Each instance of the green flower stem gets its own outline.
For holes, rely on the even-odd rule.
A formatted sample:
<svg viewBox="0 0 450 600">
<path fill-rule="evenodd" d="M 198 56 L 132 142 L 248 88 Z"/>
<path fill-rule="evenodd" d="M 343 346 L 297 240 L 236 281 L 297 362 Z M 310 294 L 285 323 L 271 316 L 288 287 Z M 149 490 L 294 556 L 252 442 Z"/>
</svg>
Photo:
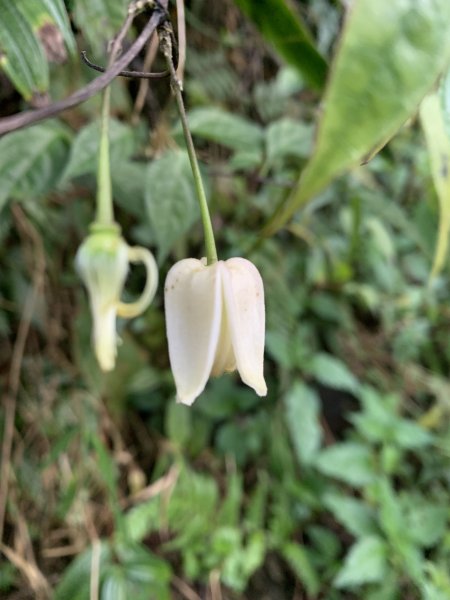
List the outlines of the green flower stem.
<svg viewBox="0 0 450 600">
<path fill-rule="evenodd" d="M 114 222 L 110 167 L 109 142 L 109 133 L 110 99 L 110 86 L 107 86 L 103 92 L 100 128 L 100 140 L 98 160 L 97 181 L 97 200 L 96 223 L 104 225 L 110 225 Z"/>
<path fill-rule="evenodd" d="M 110 105 L 111 89 L 111 85 L 109 85 L 103 90 L 100 127 L 100 139 L 98 160 L 97 181 L 97 200 L 96 223 L 105 226 L 109 226 L 114 225 L 113 203 L 112 192 L 110 166 L 109 139 Z M 113 65 L 120 51 L 122 42 L 127 30 L 125 25 L 113 41 L 110 51 L 107 70 Z M 132 19 L 131 13 L 126 20 Z"/>
<path fill-rule="evenodd" d="M 176 99 L 181 120 L 188 154 L 194 179 L 195 186 L 198 198 L 204 232 L 207 263 L 209 265 L 214 263 L 218 260 L 213 229 L 207 201 L 202 179 L 191 134 L 189 128 L 181 90 L 181 85 L 176 75 L 172 58 L 172 49 L 170 35 L 166 30 L 161 36 L 161 43 L 171 76 L 172 89 Z"/>
</svg>

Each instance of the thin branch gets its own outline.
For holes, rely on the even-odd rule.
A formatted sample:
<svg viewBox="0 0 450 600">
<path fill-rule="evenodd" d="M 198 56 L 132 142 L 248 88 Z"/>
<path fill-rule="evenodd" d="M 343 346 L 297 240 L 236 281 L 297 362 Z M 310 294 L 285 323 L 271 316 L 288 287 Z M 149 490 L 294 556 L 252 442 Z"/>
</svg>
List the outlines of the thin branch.
<svg viewBox="0 0 450 600">
<path fill-rule="evenodd" d="M 14 131 L 54 116 L 87 100 L 96 94 L 108 85 L 137 55 L 155 30 L 167 17 L 163 9 L 167 9 L 168 0 L 161 0 L 159 5 L 154 11 L 150 19 L 138 37 L 126 52 L 102 75 L 67 98 L 40 109 L 23 112 L 0 120 L 0 135 Z M 122 39 L 130 25 L 133 18 L 133 12 L 127 16 L 123 27 L 116 39 Z"/>
<path fill-rule="evenodd" d="M 176 76 L 183 86 L 184 71 L 186 58 L 186 35 L 185 12 L 184 0 L 176 0 L 177 12 L 177 26 L 178 48 L 178 64 L 176 70 Z"/>
<path fill-rule="evenodd" d="M 5 418 L 0 471 L 0 545 L 2 543 L 7 501 L 10 472 L 10 461 L 14 435 L 14 426 L 16 411 L 17 397 L 19 389 L 22 361 L 33 315 L 36 303 L 43 287 L 45 270 L 45 257 L 42 242 L 36 230 L 26 218 L 21 209 L 16 204 L 14 211 L 19 226 L 32 242 L 36 255 L 36 262 L 33 268 L 33 279 L 31 291 L 26 298 L 12 355 L 9 374 L 8 389 L 4 399 Z"/>
<path fill-rule="evenodd" d="M 166 77 L 170 76 L 170 72 L 167 70 L 160 72 L 136 71 L 123 70 L 118 73 L 118 76 L 129 78 L 152 79 L 166 78 Z M 106 69 L 103 67 L 94 63 L 88 59 L 86 51 L 82 51 L 81 54 L 82 59 L 86 65 L 95 70 L 102 73 L 106 72 Z"/>
<path fill-rule="evenodd" d="M 173 48 L 172 44 L 173 34 L 171 26 L 169 22 L 160 32 L 160 39 L 161 47 L 165 56 L 171 75 L 171 87 L 176 100 L 181 121 L 187 150 L 190 162 L 197 194 L 202 222 L 204 231 L 206 255 L 208 265 L 212 264 L 217 261 L 217 252 L 216 248 L 213 228 L 211 218 L 198 162 L 189 126 L 181 90 L 181 84 L 177 78 L 173 61 Z"/>
<path fill-rule="evenodd" d="M 134 124 L 136 124 L 143 109 L 146 97 L 149 90 L 150 84 L 148 79 L 142 79 L 139 83 L 138 93 L 137 93 L 132 116 L 130 121 Z M 159 40 L 157 35 L 154 35 L 149 42 L 144 60 L 143 67 L 144 71 L 150 71 L 157 54 L 159 46 Z"/>
</svg>

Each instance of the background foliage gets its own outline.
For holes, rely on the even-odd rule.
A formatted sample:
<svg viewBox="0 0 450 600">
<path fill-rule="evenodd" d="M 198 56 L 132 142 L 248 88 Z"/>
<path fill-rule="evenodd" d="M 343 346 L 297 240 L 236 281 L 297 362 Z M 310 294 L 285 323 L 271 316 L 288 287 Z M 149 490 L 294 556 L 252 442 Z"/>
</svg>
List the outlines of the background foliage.
<svg viewBox="0 0 450 600">
<path fill-rule="evenodd" d="M 73 257 L 93 217 L 98 126 L 98 97 L 54 119 L 0 139 L 0 385 L 5 399 L 0 426 L 4 433 L 8 411 L 16 411 L 0 572 L 0 596 L 8 599 L 53 597 L 57 600 L 178 598 L 247 599 L 351 598 L 444 600 L 449 598 L 450 348 L 449 272 L 446 257 L 448 188 L 432 184 L 450 173 L 436 167 L 436 135 L 423 135 L 413 113 L 448 61 L 448 2 L 422 2 L 412 15 L 410 3 L 355 0 L 354 12 L 345 24 L 342 4 L 328 0 L 296 3 L 192 0 L 186 4 L 188 46 L 185 83 L 190 122 L 208 188 L 221 257 L 245 255 L 257 265 L 265 281 L 267 318 L 266 373 L 269 395 L 261 400 L 232 375 L 213 380 L 192 408 L 176 405 L 168 360 L 161 292 L 145 315 L 119 328 L 122 340 L 116 372 L 100 375 L 90 346 L 90 317 L 84 292 L 73 268 Z M 202 255 L 202 238 L 192 181 L 180 126 L 167 81 L 152 82 L 141 104 L 140 83 L 117 80 L 112 87 L 111 160 L 117 216 L 128 242 L 150 246 L 159 260 L 161 281 L 175 260 Z M 102 62 L 107 41 L 120 25 L 127 2 L 40 0 L 13 4 L 1 1 L 2 115 L 67 95 L 95 76 L 77 59 L 76 46 Z M 436 110 L 448 128 L 449 84 L 444 78 Z M 397 135 L 367 164 L 335 178 L 388 139 L 408 119 Z M 274 231 L 301 205 L 293 220 L 276 236 L 261 238 L 259 232 L 269 219 Z M 143 274 L 136 268 L 128 282 L 130 298 L 141 290 Z M 391 4 L 394 17 L 380 38 L 377 20 Z M 430 279 L 439 226 L 441 263 Z M 417 61 L 410 53 L 417 47 L 429 49 Z M 425 134 L 434 125 L 421 110 Z M 438 139 L 439 148 L 448 143 L 448 131 Z M 358 81 L 365 101 L 356 102 Z M 368 5 L 377 13 L 364 20 Z M 374 77 L 382 65 L 385 80 Z"/>
</svg>

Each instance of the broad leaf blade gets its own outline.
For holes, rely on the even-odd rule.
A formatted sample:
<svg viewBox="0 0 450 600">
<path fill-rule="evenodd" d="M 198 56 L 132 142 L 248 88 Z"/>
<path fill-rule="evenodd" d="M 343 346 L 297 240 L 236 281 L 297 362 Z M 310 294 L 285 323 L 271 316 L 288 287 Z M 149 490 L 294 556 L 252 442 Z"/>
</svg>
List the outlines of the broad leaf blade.
<svg viewBox="0 0 450 600">
<path fill-rule="evenodd" d="M 447 132 L 440 99 L 437 92 L 424 99 L 420 108 L 420 118 L 428 149 L 431 171 L 434 184 L 439 201 L 440 214 L 438 236 L 432 270 L 430 277 L 438 275 L 445 263 L 448 247 L 448 236 L 450 228 L 450 139 Z"/>
<path fill-rule="evenodd" d="M 315 151 L 300 178 L 298 185 L 280 206 L 266 227 L 265 234 L 271 234 L 283 225 L 297 209 L 318 193 L 335 177 L 356 164 L 373 148 L 392 135 L 416 109 L 424 96 L 448 63 L 450 55 L 450 3 L 446 0 L 428 0 L 418 3 L 409 1 L 393 2 L 389 0 L 355 0 L 350 11 L 325 96 L 325 109 L 320 123 Z"/>
<path fill-rule="evenodd" d="M 26 100 L 32 99 L 34 95 L 41 94 L 47 90 L 49 81 L 48 64 L 42 47 L 34 33 L 32 27 L 13 2 L 9 0 L 0 0 L 0 65 L 15 87 Z"/>
<path fill-rule="evenodd" d="M 215 142 L 232 149 L 249 151 L 253 150 L 257 151 L 261 149 L 263 138 L 263 133 L 261 128 L 256 124 L 244 118 L 225 111 L 216 107 L 210 107 L 208 108 L 198 108 L 190 111 L 188 117 L 190 129 L 193 135 Z"/>
<path fill-rule="evenodd" d="M 158 247 L 158 260 L 163 260 L 174 244 L 190 227 L 198 217 L 198 212 L 193 180 L 188 157 L 186 152 L 178 150 L 169 152 L 149 165 L 147 172 L 147 178 L 145 194 L 145 204 L 149 222 L 155 236 Z"/>
<path fill-rule="evenodd" d="M 337 575 L 335 582 L 336 587 L 350 587 L 372 582 L 380 582 L 385 576 L 387 571 L 388 547 L 384 540 L 377 536 L 373 535 L 361 539 L 354 544 L 345 559 L 344 565 Z"/>
<path fill-rule="evenodd" d="M 284 399 L 286 410 L 285 415 L 286 421 L 297 458 L 303 464 L 310 464 L 316 456 L 321 444 L 322 434 L 322 430 L 320 422 L 320 404 L 319 399 L 315 391 L 311 388 L 299 382 L 297 382 L 286 395 Z"/>
<path fill-rule="evenodd" d="M 128 4 L 128 0 L 77 0 L 74 4 L 73 17 L 77 25 L 85 37 L 92 47 L 94 54 L 100 55 L 104 52 L 106 44 L 114 35 L 120 27 L 126 14 L 126 8 Z"/>
<path fill-rule="evenodd" d="M 41 0 L 42 3 L 46 8 L 48 12 L 52 17 L 63 35 L 64 40 L 69 51 L 72 55 L 76 53 L 76 43 L 71 27 L 70 22 L 63 0 Z"/>
<path fill-rule="evenodd" d="M 283 58 L 300 72 L 312 87 L 319 90 L 324 87 L 327 69 L 327 64 L 314 45 L 312 37 L 297 11 L 285 0 L 260 0 L 256 2 L 252 0 L 234 0 L 240 9 L 254 22 L 266 40 L 272 44 Z"/>
<path fill-rule="evenodd" d="M 100 121 L 93 121 L 78 131 L 72 146 L 69 160 L 62 176 L 62 182 L 66 182 L 75 177 L 88 174 L 95 174 L 97 170 L 100 125 Z M 111 163 L 123 161 L 131 155 L 135 146 L 135 142 L 132 129 L 119 121 L 111 118 L 109 126 L 109 140 L 111 148 Z"/>
<path fill-rule="evenodd" d="M 63 4 L 61 6 L 61 0 L 22 0 L 18 4 L 18 8 L 38 39 L 42 45 L 46 56 L 49 62 L 62 63 L 67 59 L 67 54 L 64 41 L 73 55 L 75 50 L 75 41 L 70 26 L 69 20 Z"/>
<path fill-rule="evenodd" d="M 6 135 L 0 139 L 0 212 L 13 194 L 17 185 L 23 185 L 23 180 L 46 155 L 54 144 L 58 144 L 67 137 L 66 130 L 52 122 L 47 122 L 28 129 L 19 131 Z"/>
</svg>

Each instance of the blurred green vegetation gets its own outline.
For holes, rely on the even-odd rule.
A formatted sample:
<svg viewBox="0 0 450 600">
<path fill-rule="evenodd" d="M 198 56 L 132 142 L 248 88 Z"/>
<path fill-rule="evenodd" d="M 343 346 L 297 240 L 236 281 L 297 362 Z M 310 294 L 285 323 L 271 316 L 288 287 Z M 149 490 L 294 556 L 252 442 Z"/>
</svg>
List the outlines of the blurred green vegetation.
<svg viewBox="0 0 450 600">
<path fill-rule="evenodd" d="M 233 374 L 212 380 L 192 408 L 176 404 L 165 335 L 162 292 L 143 316 L 119 325 L 121 340 L 116 371 L 106 376 L 99 372 L 91 347 L 91 320 L 84 291 L 72 261 L 94 215 L 98 97 L 52 120 L 0 138 L 0 389 L 4 397 L 0 420 L 3 435 L 12 413 L 14 426 L 0 572 L 1 599 L 48 598 L 59 600 L 271 599 L 450 600 L 450 382 L 450 272 L 447 261 L 439 275 L 430 279 L 439 223 L 439 209 L 424 138 L 417 124 L 411 120 L 373 160 L 334 181 L 301 209 L 284 229 L 269 239 L 257 233 L 296 186 L 299 173 L 311 155 L 321 96 L 299 65 L 282 62 L 290 57 L 278 49 L 276 31 L 264 38 L 237 6 L 248 2 L 192 0 L 186 3 L 188 49 L 184 87 L 190 123 L 207 185 L 220 257 L 244 256 L 256 263 L 265 283 L 267 322 L 265 373 L 269 394 L 260 399 Z M 117 217 L 129 242 L 150 246 L 159 261 L 161 281 L 174 261 L 187 257 L 201 257 L 203 243 L 193 184 L 178 118 L 167 80 L 152 81 L 142 105 L 138 101 L 141 82 L 118 80 L 112 85 L 111 162 Z M 119 28 L 126 2 L 73 0 L 66 2 L 79 49 L 88 49 L 101 62 L 107 39 Z M 330 64 L 343 21 L 342 4 L 328 0 L 294 3 L 299 26 L 321 65 Z M 50 98 L 64 97 L 93 78 L 89 70 L 76 59 L 47 66 Z M 23 108 L 23 100 L 2 74 L 3 117 Z M 70 57 L 73 41 L 63 11 L 52 13 Z M 128 279 L 130 298 L 141 290 L 144 273 L 136 267 Z M 31 68 L 29 93 L 10 77 L 26 101 L 45 89 L 33 88 Z M 42 2 L 62 10 L 62 2 Z M 444 108 L 450 104 L 443 87 Z M 157 57 L 154 69 L 164 68 Z"/>
</svg>

